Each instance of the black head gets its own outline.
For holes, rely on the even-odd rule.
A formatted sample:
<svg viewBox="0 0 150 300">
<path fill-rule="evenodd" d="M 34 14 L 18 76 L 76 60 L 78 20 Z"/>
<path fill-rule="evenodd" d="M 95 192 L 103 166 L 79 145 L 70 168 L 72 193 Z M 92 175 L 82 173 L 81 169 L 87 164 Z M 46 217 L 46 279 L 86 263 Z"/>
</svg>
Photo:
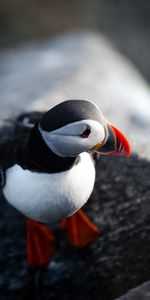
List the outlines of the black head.
<svg viewBox="0 0 150 300">
<path fill-rule="evenodd" d="M 43 116 L 39 123 L 39 130 L 43 139 L 46 144 L 55 154 L 59 156 L 66 157 L 75 156 L 85 151 L 90 151 L 95 149 L 101 153 L 106 155 L 106 153 L 113 155 L 117 153 L 117 155 L 125 155 L 129 154 L 129 146 L 127 141 L 123 135 L 110 124 L 102 114 L 98 107 L 90 101 L 82 100 L 68 100 L 57 105 L 43 115 Z"/>
<path fill-rule="evenodd" d="M 95 104 L 89 101 L 83 100 L 67 100 L 57 105 L 44 114 L 43 118 L 41 119 L 40 126 L 42 130 L 49 132 L 54 131 L 69 124 L 87 119 L 94 120 L 102 123 L 104 118 L 101 112 Z"/>
</svg>

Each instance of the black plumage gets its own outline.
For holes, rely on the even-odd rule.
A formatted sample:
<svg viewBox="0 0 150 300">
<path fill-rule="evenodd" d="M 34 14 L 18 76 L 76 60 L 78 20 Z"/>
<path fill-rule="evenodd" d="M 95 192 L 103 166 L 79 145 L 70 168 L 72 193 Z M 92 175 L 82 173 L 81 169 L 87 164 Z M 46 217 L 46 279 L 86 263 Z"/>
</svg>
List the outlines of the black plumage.
<svg viewBox="0 0 150 300">
<path fill-rule="evenodd" d="M 69 157 L 63 158 L 58 156 L 50 150 L 44 142 L 38 129 L 38 123 L 43 115 L 45 113 L 39 112 L 34 112 L 30 113 L 23 113 L 19 115 L 16 119 L 12 120 L 8 120 L 8 125 L 1 128 L 1 132 L 7 128 L 7 139 L 3 139 L 0 145 L 0 168 L 1 172 L 4 178 L 6 169 L 16 164 L 20 165 L 23 169 L 27 169 L 32 171 L 50 173 L 54 173 L 63 171 L 67 170 L 72 167 L 74 163 L 78 161 L 77 157 Z M 10 137 L 8 140 L 8 135 Z M 1 182 L 3 181 L 1 178 Z"/>
<path fill-rule="evenodd" d="M 96 121 L 103 123 L 104 118 L 102 114 L 98 109 L 95 104 L 89 101 L 83 100 L 67 100 L 55 106 L 47 112 L 44 115 L 40 123 L 41 128 L 46 131 L 50 132 L 62 127 L 68 124 L 79 121 L 88 119 Z M 51 122 L 48 121 L 51 120 Z"/>
</svg>

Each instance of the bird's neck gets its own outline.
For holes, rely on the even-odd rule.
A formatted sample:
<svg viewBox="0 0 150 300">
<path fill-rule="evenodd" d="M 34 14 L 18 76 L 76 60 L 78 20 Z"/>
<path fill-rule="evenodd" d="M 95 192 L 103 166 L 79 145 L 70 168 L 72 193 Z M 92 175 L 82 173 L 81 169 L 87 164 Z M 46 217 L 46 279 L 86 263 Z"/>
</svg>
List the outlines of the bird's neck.
<svg viewBox="0 0 150 300">
<path fill-rule="evenodd" d="M 30 161 L 32 162 L 33 168 L 37 168 L 39 170 L 38 171 L 50 173 L 54 173 L 68 170 L 69 169 L 75 164 L 77 163 L 78 159 L 78 157 L 61 157 L 57 155 L 50 149 L 49 148 L 43 140 L 38 128 L 38 125 L 35 125 L 35 126 L 32 130 L 30 137 L 27 143 L 28 152 L 30 156 Z"/>
</svg>

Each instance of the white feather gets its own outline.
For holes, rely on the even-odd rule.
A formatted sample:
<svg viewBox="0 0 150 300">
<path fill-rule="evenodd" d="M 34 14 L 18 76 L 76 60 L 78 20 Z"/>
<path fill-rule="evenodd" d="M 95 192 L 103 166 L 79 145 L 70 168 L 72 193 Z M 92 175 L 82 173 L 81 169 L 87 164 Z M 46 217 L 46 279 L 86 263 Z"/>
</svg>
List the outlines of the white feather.
<svg viewBox="0 0 150 300">
<path fill-rule="evenodd" d="M 84 120 L 76 122 L 71 123 L 65 126 L 53 131 L 49 132 L 45 131 L 39 127 L 39 130 L 43 138 L 43 139 L 49 148 L 55 153 L 60 156 L 64 157 L 69 156 L 73 156 L 77 154 L 82 152 L 87 151 L 95 145 L 103 141 L 105 137 L 105 133 L 104 126 L 100 123 L 97 121 L 91 120 L 87 119 L 89 120 Z M 89 128 L 90 127 L 91 132 L 88 138 L 81 138 L 80 136 L 88 124 Z"/>
<path fill-rule="evenodd" d="M 63 172 L 51 174 L 32 172 L 28 170 L 23 170 L 18 164 L 8 169 L 6 173 L 6 184 L 3 190 L 5 196 L 9 203 L 21 212 L 28 217 L 38 221 L 48 223 L 57 221 L 72 214 L 79 209 L 86 203 L 92 192 L 95 180 L 95 168 L 92 159 L 88 153 L 85 152 L 81 154 L 79 163 L 69 170 Z"/>
</svg>

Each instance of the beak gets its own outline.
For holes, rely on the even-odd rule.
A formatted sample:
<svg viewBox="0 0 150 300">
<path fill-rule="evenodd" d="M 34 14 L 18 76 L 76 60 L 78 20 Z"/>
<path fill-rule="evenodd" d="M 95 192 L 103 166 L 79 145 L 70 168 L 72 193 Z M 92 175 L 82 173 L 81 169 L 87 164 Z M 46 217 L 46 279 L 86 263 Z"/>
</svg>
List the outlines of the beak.
<svg viewBox="0 0 150 300">
<path fill-rule="evenodd" d="M 131 152 L 129 143 L 127 139 L 120 130 L 113 125 L 109 123 L 107 123 L 107 131 L 106 138 L 102 144 L 98 144 L 94 147 L 96 151 L 97 152 L 103 155 L 110 156 L 130 156 L 130 154 Z"/>
</svg>

